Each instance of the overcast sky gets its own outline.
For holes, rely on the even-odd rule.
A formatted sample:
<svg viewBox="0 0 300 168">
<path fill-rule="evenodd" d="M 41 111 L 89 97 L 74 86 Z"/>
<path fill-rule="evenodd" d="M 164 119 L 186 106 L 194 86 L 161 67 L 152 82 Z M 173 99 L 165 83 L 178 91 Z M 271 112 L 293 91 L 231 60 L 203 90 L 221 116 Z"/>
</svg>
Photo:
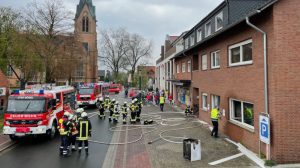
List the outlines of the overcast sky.
<svg viewBox="0 0 300 168">
<path fill-rule="evenodd" d="M 180 35 L 182 32 L 190 29 L 211 11 L 224 0 L 93 0 L 93 2 L 96 7 L 96 13 L 98 30 L 105 28 L 112 28 L 125 27 L 130 33 L 137 33 L 145 37 L 145 38 L 153 41 L 153 58 L 151 64 L 155 65 L 155 60 L 160 56 L 160 47 L 164 42 L 166 35 Z M 24 8 L 28 2 L 33 0 L 0 0 L 0 6 L 9 6 L 13 8 L 20 9 Z M 76 6 L 79 2 L 79 0 L 63 0 L 67 9 L 71 10 L 75 14 L 76 10 Z M 43 0 L 37 0 L 38 2 Z"/>
</svg>

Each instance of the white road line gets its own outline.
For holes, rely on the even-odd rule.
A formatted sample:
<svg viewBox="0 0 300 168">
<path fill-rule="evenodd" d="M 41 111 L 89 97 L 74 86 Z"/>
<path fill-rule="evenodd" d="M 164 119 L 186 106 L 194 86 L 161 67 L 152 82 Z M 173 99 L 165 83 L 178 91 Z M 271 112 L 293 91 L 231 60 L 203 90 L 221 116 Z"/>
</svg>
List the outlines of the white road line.
<svg viewBox="0 0 300 168">
<path fill-rule="evenodd" d="M 209 163 L 209 165 L 215 165 L 228 161 L 239 157 L 245 154 L 242 153 L 240 153 L 238 154 L 224 158 L 213 162 Z"/>
</svg>

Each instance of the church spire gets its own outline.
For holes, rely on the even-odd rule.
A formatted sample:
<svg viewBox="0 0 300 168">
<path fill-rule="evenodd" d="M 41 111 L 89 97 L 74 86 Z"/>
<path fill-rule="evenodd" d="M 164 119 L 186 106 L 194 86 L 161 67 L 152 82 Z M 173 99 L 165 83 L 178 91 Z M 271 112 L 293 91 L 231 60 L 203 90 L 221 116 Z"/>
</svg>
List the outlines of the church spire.
<svg viewBox="0 0 300 168">
<path fill-rule="evenodd" d="M 78 3 L 75 17 L 76 20 L 79 17 L 85 5 L 87 5 L 87 6 L 89 10 L 89 12 L 93 19 L 96 20 L 95 10 L 95 6 L 93 5 L 92 0 L 80 0 L 79 5 Z"/>
</svg>

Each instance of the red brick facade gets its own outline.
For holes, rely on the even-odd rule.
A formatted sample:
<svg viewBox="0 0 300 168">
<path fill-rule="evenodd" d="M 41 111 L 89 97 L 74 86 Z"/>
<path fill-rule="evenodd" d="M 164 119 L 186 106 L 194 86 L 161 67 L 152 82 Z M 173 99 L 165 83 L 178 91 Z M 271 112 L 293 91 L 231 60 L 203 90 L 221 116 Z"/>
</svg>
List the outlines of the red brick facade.
<svg viewBox="0 0 300 168">
<path fill-rule="evenodd" d="M 198 102 L 200 106 L 199 115 L 200 119 L 210 123 L 210 111 L 202 109 L 202 94 L 207 93 L 207 103 L 211 105 L 211 96 L 216 95 L 220 96 L 220 109 L 225 110 L 225 114 L 219 122 L 219 127 L 222 133 L 226 134 L 232 139 L 244 145 L 254 152 L 258 153 L 259 135 L 259 114 L 265 111 L 264 104 L 264 68 L 263 45 L 262 34 L 250 27 L 244 21 L 238 25 L 196 48 L 185 53 L 187 56 L 179 59 L 175 59 L 175 69 L 179 63 L 181 73 L 181 63 L 193 56 L 198 58 L 198 62 L 193 62 L 193 64 L 199 64 L 199 69 L 193 71 L 191 77 L 189 72 L 176 74 L 176 79 L 192 80 L 192 84 L 190 90 L 197 90 L 193 93 L 199 93 L 199 95 L 193 95 L 193 101 L 196 101 L 195 97 L 199 96 Z M 296 0 L 280 0 L 272 6 L 256 16 L 249 18 L 252 23 L 267 33 L 268 68 L 269 110 L 271 121 L 271 159 L 275 160 L 279 163 L 293 163 L 300 162 L 300 146 L 299 142 L 300 134 L 300 113 L 298 112 L 300 108 L 300 68 L 299 64 L 300 42 L 300 11 L 299 13 L 300 3 Z M 232 99 L 243 101 L 253 104 L 254 119 L 254 127 L 249 127 L 231 120 L 230 115 L 230 100 Z M 250 39 L 252 39 L 252 63 L 247 65 L 233 66 L 229 66 L 229 47 L 236 44 Z M 211 69 L 211 52 L 219 51 L 220 55 L 220 68 L 215 69 Z M 202 61 L 201 56 L 207 54 L 207 70 L 201 70 Z M 261 152 L 265 153 L 265 147 L 263 144 Z"/>
</svg>

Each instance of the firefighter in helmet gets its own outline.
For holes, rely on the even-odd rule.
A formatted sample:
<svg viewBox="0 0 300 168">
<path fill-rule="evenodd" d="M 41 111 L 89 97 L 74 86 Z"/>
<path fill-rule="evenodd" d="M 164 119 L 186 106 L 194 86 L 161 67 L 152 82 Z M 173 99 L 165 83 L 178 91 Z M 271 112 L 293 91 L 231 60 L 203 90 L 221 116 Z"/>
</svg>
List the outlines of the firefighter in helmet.
<svg viewBox="0 0 300 168">
<path fill-rule="evenodd" d="M 81 113 L 85 110 L 82 108 L 77 108 L 75 112 L 75 120 L 77 125 L 79 119 L 81 118 Z"/>
<path fill-rule="evenodd" d="M 100 119 L 104 118 L 105 120 L 105 112 L 104 114 L 105 108 L 105 102 L 104 102 L 102 97 L 100 98 L 99 107 L 99 114 L 98 115 Z"/>
<path fill-rule="evenodd" d="M 113 117 L 113 121 L 114 123 L 118 123 L 119 113 L 119 102 L 118 101 L 115 103 Z"/>
<path fill-rule="evenodd" d="M 112 99 L 112 100 L 109 106 L 109 122 L 113 121 L 112 120 L 113 114 L 114 114 L 115 102 L 116 102 L 115 99 Z"/>
<path fill-rule="evenodd" d="M 70 115 L 70 113 L 68 112 L 64 112 L 63 118 L 59 119 L 58 128 L 61 137 L 60 154 L 63 155 L 65 157 L 69 155 L 68 144 L 69 146 L 69 139 L 70 133 L 71 123 L 68 119 L 68 118 Z"/>
<path fill-rule="evenodd" d="M 91 137 L 91 133 L 92 127 L 90 120 L 89 120 L 86 112 L 83 112 L 81 115 L 81 120 L 80 118 L 79 122 L 77 126 L 78 134 L 77 141 L 78 139 L 78 151 L 80 154 L 83 146 L 84 143 L 84 147 L 87 155 L 89 154 L 88 151 L 88 138 Z"/>
<path fill-rule="evenodd" d="M 137 106 L 136 121 L 139 122 L 140 122 L 140 118 L 141 112 L 143 106 L 142 101 L 141 99 L 137 100 L 139 99 L 135 99 L 135 102 Z"/>
<path fill-rule="evenodd" d="M 105 102 L 105 110 L 108 109 L 109 109 L 111 102 L 109 95 L 106 95 L 104 102 Z"/>
<path fill-rule="evenodd" d="M 72 151 L 76 151 L 75 144 L 76 142 L 76 138 L 78 134 L 77 126 L 77 122 L 76 119 L 77 119 L 76 115 L 69 114 L 71 115 L 69 115 L 70 127 L 70 133 L 71 133 L 69 138 L 69 142 L 71 146 L 72 144 L 71 149 Z"/>
<path fill-rule="evenodd" d="M 127 112 L 128 109 L 127 102 L 124 102 L 123 106 L 121 107 L 122 111 L 122 115 L 123 119 L 122 117 L 123 124 L 124 124 L 128 123 L 126 122 L 128 111 Z"/>
<path fill-rule="evenodd" d="M 136 121 L 136 113 L 137 107 L 135 103 L 135 100 L 133 100 L 132 103 L 131 102 L 129 109 L 130 107 L 131 112 L 131 116 L 130 121 L 131 123 L 135 123 Z"/>
</svg>

